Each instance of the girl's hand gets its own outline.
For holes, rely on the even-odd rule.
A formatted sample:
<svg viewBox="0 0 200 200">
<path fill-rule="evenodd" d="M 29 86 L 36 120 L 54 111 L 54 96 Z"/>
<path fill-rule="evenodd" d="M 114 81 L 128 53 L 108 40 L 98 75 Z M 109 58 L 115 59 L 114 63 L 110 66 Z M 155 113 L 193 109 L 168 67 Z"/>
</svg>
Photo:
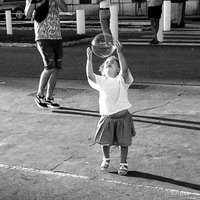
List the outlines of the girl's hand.
<svg viewBox="0 0 200 200">
<path fill-rule="evenodd" d="M 87 58 L 88 60 L 92 60 L 92 51 L 90 47 L 88 47 L 87 50 Z"/>
<path fill-rule="evenodd" d="M 122 43 L 118 42 L 120 41 L 115 41 L 114 44 L 116 48 L 117 52 L 118 53 L 122 52 L 123 47 Z"/>
</svg>

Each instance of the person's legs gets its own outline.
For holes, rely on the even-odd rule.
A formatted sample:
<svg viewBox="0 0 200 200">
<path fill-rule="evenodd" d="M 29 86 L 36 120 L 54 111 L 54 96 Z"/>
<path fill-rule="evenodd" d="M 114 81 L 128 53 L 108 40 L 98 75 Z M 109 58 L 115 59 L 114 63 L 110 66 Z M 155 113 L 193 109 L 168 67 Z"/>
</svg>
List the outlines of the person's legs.
<svg viewBox="0 0 200 200">
<path fill-rule="evenodd" d="M 59 108 L 59 104 L 55 103 L 52 96 L 53 96 L 53 92 L 55 88 L 57 82 L 59 69 L 61 69 L 63 53 L 62 46 L 62 41 L 60 40 L 42 40 L 37 42 L 37 47 L 42 57 L 44 65 L 44 69 L 42 73 L 41 74 L 39 83 L 38 90 L 35 100 L 36 104 L 40 107 L 44 107 Z M 47 86 L 46 99 L 46 101 L 44 95 L 44 91 Z"/>
<path fill-rule="evenodd" d="M 122 146 L 120 147 L 121 153 L 121 157 L 120 168 L 118 172 L 119 175 L 123 175 L 122 176 L 127 174 L 128 172 L 127 156 L 128 154 L 128 146 Z"/>
<path fill-rule="evenodd" d="M 104 158 L 110 158 L 110 146 L 106 146 L 102 145 L 101 149 L 102 147 L 102 153 Z"/>
<path fill-rule="evenodd" d="M 158 44 L 159 42 L 157 38 L 157 36 L 159 29 L 159 20 L 161 19 L 157 18 L 152 18 L 150 19 L 151 25 L 151 26 L 153 37 L 152 42 L 151 40 L 150 44 Z"/>
<path fill-rule="evenodd" d="M 150 18 L 151 28 L 152 30 L 153 40 L 157 39 L 156 38 L 156 33 L 155 22 L 155 18 Z"/>
<path fill-rule="evenodd" d="M 59 69 L 55 68 L 51 70 L 53 71 L 52 72 L 50 76 L 48 81 L 47 88 L 46 98 L 49 99 L 47 98 L 52 98 L 53 94 L 53 92 L 55 88 L 57 82 Z"/>
<path fill-rule="evenodd" d="M 102 148 L 103 160 L 101 164 L 101 170 L 105 170 L 108 169 L 110 160 L 110 146 L 106 146 L 102 145 L 101 148 Z"/>
<path fill-rule="evenodd" d="M 108 10 L 101 10 L 99 15 L 100 19 L 101 28 L 103 33 L 104 35 L 105 33 L 105 39 L 106 43 L 109 43 L 111 38 L 106 36 L 106 34 L 108 34 L 112 36 L 112 34 L 110 28 L 110 11 Z"/>
<path fill-rule="evenodd" d="M 151 40 L 150 44 L 158 44 L 159 42 L 157 38 L 157 36 L 159 29 L 159 22 L 161 17 L 162 11 L 162 5 L 157 5 L 159 6 L 153 6 L 148 8 L 148 16 L 150 20 L 151 24 L 151 26 L 153 37 L 152 42 Z"/>
<path fill-rule="evenodd" d="M 55 69 L 55 68 L 53 69 L 49 69 L 51 70 L 44 69 L 42 73 L 41 74 L 39 83 L 38 90 L 37 94 L 41 96 L 45 95 L 44 94 L 44 91 L 50 78 L 52 74 Z"/>
<path fill-rule="evenodd" d="M 159 18 L 155 18 L 155 37 L 157 42 L 158 40 L 157 41 L 157 36 L 159 29 L 159 23 L 160 19 Z"/>
<path fill-rule="evenodd" d="M 39 40 L 41 41 L 37 41 L 37 48 L 42 58 L 44 66 L 44 69 L 40 76 L 39 84 L 38 89 L 38 90 L 37 94 L 41 96 L 45 95 L 44 94 L 44 91 L 46 87 L 50 77 L 55 69 L 54 55 L 53 50 L 53 44 L 51 40 Z"/>
<path fill-rule="evenodd" d="M 181 28 L 184 28 L 185 26 L 185 21 L 184 23 L 185 17 L 185 13 L 186 1 L 184 1 L 182 2 L 182 6 L 181 17 L 180 22 L 177 26 Z"/>
<path fill-rule="evenodd" d="M 40 78 L 37 94 L 35 98 L 35 101 L 38 107 L 42 108 L 46 108 L 47 106 L 46 100 L 45 98 L 44 91 L 51 75 L 53 71 L 53 69 L 50 70 L 44 69 L 40 76 Z"/>
<path fill-rule="evenodd" d="M 46 101 L 48 107 L 53 108 L 59 108 L 60 106 L 59 104 L 54 102 L 53 94 L 58 78 L 58 74 L 60 70 L 62 67 L 63 50 L 62 45 L 62 40 L 55 40 L 53 43 L 53 47 L 54 63 L 55 69 L 54 67 L 51 75 L 50 76 L 47 84 L 47 88 Z"/>
<path fill-rule="evenodd" d="M 122 147 L 121 145 L 120 149 L 121 153 L 121 163 L 127 163 L 128 147 L 129 146 Z"/>
<path fill-rule="evenodd" d="M 46 101 L 47 106 L 51 108 L 60 108 L 60 105 L 59 104 L 54 102 L 53 93 L 57 82 L 59 69 L 58 68 L 54 68 L 52 73 L 49 78 L 47 85 Z"/>
</svg>

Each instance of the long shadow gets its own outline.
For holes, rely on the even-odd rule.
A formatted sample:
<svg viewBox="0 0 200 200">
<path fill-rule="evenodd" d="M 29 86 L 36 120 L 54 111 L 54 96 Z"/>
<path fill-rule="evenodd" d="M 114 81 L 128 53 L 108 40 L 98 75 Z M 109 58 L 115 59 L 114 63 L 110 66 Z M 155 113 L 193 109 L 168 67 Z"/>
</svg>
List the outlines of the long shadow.
<svg viewBox="0 0 200 200">
<path fill-rule="evenodd" d="M 137 171 L 129 171 L 127 175 L 129 177 L 141 178 L 151 180 L 159 181 L 168 183 L 184 187 L 197 190 L 200 191 L 200 185 L 195 184 L 177 180 L 165 177 L 155 175 Z M 53 110 L 52 112 L 63 114 L 69 114 L 86 116 L 99 117 L 100 117 L 98 111 L 88 110 L 78 109 L 61 107 L 61 108 L 57 110 Z M 145 116 L 138 115 L 136 116 L 133 115 L 133 117 L 137 117 L 141 118 L 141 117 L 153 119 L 162 120 L 164 121 L 166 119 L 166 121 L 179 122 L 187 124 L 187 123 L 199 125 L 199 122 L 192 121 L 180 120 L 166 118 L 157 117 Z M 146 123 L 150 123 L 168 126 L 171 126 L 179 128 L 184 128 L 200 130 L 200 127 L 184 126 L 185 125 L 173 124 L 165 124 L 158 122 L 147 121 L 143 121 Z M 108 172 L 111 173 L 117 174 L 117 172 Z M 136 119 L 132 121 L 141 121 Z"/>
<path fill-rule="evenodd" d="M 140 178 L 145 179 L 158 181 L 172 184 L 180 186 L 187 188 L 188 188 L 200 191 L 200 185 L 195 184 L 186 182 L 173 179 L 165 177 L 155 175 L 147 173 L 136 171 L 129 171 L 127 175 L 126 175 L 127 177 Z M 117 174 L 117 172 L 108 172 L 110 173 Z"/>
<path fill-rule="evenodd" d="M 51 112 L 62 114 L 67 114 L 78 115 L 87 116 L 96 117 L 100 117 L 99 113 L 98 112 L 98 111 L 87 110 L 79 109 L 68 108 L 64 107 L 60 107 L 58 110 L 54 110 Z"/>
<path fill-rule="evenodd" d="M 171 127 L 180 128 L 192 130 L 200 130 L 200 127 L 192 126 L 185 125 L 181 124 L 177 124 L 162 122 L 158 121 L 154 121 L 144 120 L 139 119 L 135 118 L 137 119 L 133 119 L 133 121 L 144 123 L 148 123 L 158 125 Z"/>
<path fill-rule="evenodd" d="M 194 130 L 200 130 L 200 122 L 195 121 L 183 120 L 166 118 L 162 117 L 146 116 L 140 115 L 136 115 L 132 114 L 133 120 L 133 121 L 137 122 L 148 123 L 165 126 L 180 128 Z M 78 115 L 96 117 L 100 117 L 98 111 L 88 110 L 81 109 L 77 109 L 71 108 L 61 107 L 61 108 L 57 110 L 53 110 L 52 112 L 61 114 L 65 114 Z"/>
<path fill-rule="evenodd" d="M 68 110 L 80 112 L 84 112 L 89 113 L 87 112 L 92 113 L 97 113 L 98 115 L 98 111 L 90 110 L 80 109 L 70 108 L 64 107 L 60 107 L 60 110 Z"/>
<path fill-rule="evenodd" d="M 177 122 L 181 123 L 190 124 L 200 125 L 200 122 L 187 120 L 172 119 L 169 118 L 161 117 L 148 116 L 138 115 L 132 114 L 133 117 L 140 118 L 152 119 L 159 120 L 168 121 L 173 122 Z"/>
</svg>

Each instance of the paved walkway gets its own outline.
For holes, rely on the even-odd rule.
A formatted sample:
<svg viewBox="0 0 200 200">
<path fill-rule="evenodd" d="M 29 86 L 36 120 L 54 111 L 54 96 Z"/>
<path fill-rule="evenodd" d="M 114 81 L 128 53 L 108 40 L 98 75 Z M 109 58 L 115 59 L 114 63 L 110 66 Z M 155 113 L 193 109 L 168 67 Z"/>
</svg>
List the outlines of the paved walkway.
<svg viewBox="0 0 200 200">
<path fill-rule="evenodd" d="M 100 147 L 93 144 L 93 137 L 98 119 L 98 94 L 89 87 L 86 81 L 74 81 L 60 80 L 55 91 L 55 98 L 62 106 L 60 110 L 38 109 L 33 100 L 37 87 L 38 79 L 17 78 L 1 77 L 0 86 L 1 90 L 0 99 L 0 119 L 1 123 L 0 138 L 0 173 L 1 179 L 0 183 L 1 199 L 108 199 L 149 199 L 150 195 L 154 200 L 172 199 L 176 200 L 193 199 L 200 199 L 199 143 L 200 117 L 199 87 L 183 86 L 145 85 L 135 84 L 130 91 L 130 100 L 133 105 L 130 111 L 133 115 L 137 135 L 133 140 L 133 144 L 129 150 L 128 162 L 130 171 L 126 177 L 121 177 L 117 175 L 119 164 L 119 153 L 117 147 L 111 148 L 111 165 L 107 173 L 100 172 L 99 167 L 102 158 Z M 114 189 L 111 194 L 105 187 Z M 45 184 L 46 179 L 50 184 Z M 83 183 L 87 183 L 87 187 Z"/>
</svg>

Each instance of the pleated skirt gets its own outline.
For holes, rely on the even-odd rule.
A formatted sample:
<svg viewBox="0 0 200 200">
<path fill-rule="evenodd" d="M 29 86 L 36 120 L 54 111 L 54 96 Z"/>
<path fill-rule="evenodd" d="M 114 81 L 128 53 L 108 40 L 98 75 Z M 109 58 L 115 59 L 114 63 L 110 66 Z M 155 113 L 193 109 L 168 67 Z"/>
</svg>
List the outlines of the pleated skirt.
<svg viewBox="0 0 200 200">
<path fill-rule="evenodd" d="M 132 116 L 128 110 L 124 110 L 124 111 L 111 115 L 107 116 L 101 116 L 97 126 L 97 130 L 94 137 L 94 142 L 102 145 L 106 145 L 110 146 L 112 145 L 125 146 L 130 146 L 132 143 L 132 139 L 136 134 L 132 118 Z"/>
</svg>

